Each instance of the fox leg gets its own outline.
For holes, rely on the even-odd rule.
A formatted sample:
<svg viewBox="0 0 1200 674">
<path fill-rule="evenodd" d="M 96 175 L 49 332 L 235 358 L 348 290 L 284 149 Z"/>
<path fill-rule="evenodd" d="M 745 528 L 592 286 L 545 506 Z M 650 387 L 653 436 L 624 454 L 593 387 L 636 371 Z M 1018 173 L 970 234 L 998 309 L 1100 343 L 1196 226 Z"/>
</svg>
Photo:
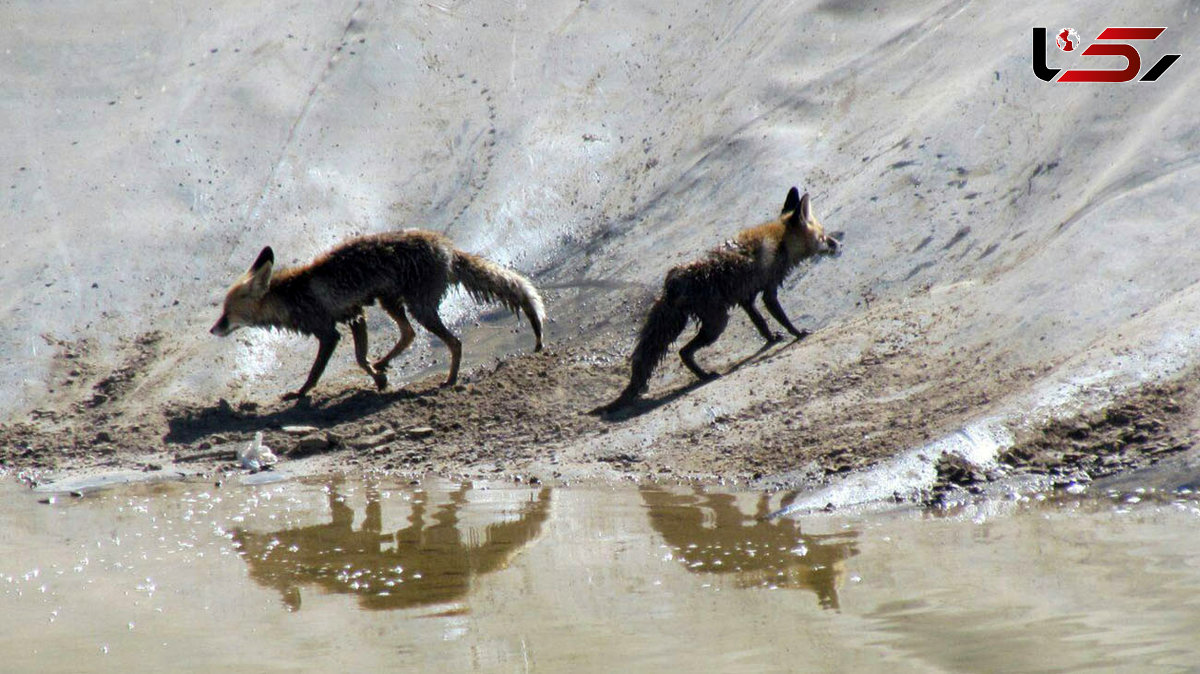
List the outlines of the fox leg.
<svg viewBox="0 0 1200 674">
<path fill-rule="evenodd" d="M 718 377 L 716 373 L 706 371 L 697 364 L 694 359 L 694 353 L 699 349 L 710 345 L 716 341 L 725 328 L 728 322 L 728 312 L 721 310 L 700 317 L 700 329 L 696 336 L 681 349 L 680 356 L 686 366 L 698 377 L 704 381 Z"/>
<path fill-rule="evenodd" d="M 753 305 L 753 300 L 739 303 L 749 317 L 751 321 L 760 334 L 769 344 L 781 341 L 783 337 L 777 333 L 771 331 L 766 321 Z"/>
<path fill-rule="evenodd" d="M 301 388 L 297 391 L 285 394 L 281 399 L 290 400 L 304 398 L 315 385 L 320 378 L 341 336 L 332 325 L 327 332 L 317 335 L 319 342 L 318 352 L 307 379 Z"/>
<path fill-rule="evenodd" d="M 807 330 L 799 330 L 789 320 L 778 300 L 776 288 L 770 287 L 763 292 L 763 296 L 764 304 L 771 315 L 798 340 L 802 339 L 811 333 Z"/>
<path fill-rule="evenodd" d="M 354 342 L 356 362 L 373 380 L 380 392 L 387 387 L 387 378 L 385 374 L 373 367 L 367 359 L 368 349 L 368 336 L 365 315 L 361 314 L 350 321 L 349 325 Z"/>
<path fill-rule="evenodd" d="M 451 357 L 450 372 L 443 386 L 449 386 L 456 383 L 462 354 L 461 341 L 444 325 L 437 312 L 436 305 L 432 307 L 424 304 L 410 304 L 410 308 L 416 321 L 444 342 L 450 351 Z"/>
<path fill-rule="evenodd" d="M 386 370 L 390 362 L 408 348 L 414 340 L 416 333 L 408 319 L 403 306 L 401 302 L 380 298 L 380 304 L 401 330 L 401 337 L 393 348 L 382 358 L 375 362 L 374 367 L 378 371 Z"/>
</svg>

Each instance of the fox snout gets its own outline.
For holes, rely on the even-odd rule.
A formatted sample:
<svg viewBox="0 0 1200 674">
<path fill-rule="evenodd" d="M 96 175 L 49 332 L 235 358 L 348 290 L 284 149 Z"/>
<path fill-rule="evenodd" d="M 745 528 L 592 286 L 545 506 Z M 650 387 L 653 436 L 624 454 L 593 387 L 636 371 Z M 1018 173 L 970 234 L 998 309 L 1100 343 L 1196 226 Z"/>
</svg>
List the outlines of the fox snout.
<svg viewBox="0 0 1200 674">
<path fill-rule="evenodd" d="M 831 235 L 824 235 L 821 240 L 820 253 L 833 256 L 841 255 L 841 243 L 838 239 Z"/>
<path fill-rule="evenodd" d="M 217 336 L 222 337 L 226 336 L 232 332 L 228 316 L 223 314 L 218 321 L 214 324 L 210 330 L 210 333 Z"/>
</svg>

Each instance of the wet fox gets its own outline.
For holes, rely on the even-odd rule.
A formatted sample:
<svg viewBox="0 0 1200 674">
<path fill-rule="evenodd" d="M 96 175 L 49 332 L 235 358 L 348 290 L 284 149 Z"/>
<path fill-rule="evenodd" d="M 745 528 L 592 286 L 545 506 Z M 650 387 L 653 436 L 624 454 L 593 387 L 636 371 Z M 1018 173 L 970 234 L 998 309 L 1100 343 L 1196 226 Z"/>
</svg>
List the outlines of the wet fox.
<svg viewBox="0 0 1200 674">
<path fill-rule="evenodd" d="M 455 249 L 448 237 L 429 231 L 408 230 L 357 237 L 347 240 L 306 265 L 274 271 L 273 249 L 265 247 L 249 270 L 232 285 L 227 293 L 222 314 L 209 332 L 223 337 L 244 326 L 279 328 L 317 337 L 320 346 L 308 377 L 300 389 L 282 396 L 284 400 L 303 398 L 315 386 L 339 340 L 338 323 L 347 323 L 354 341 L 356 361 L 381 391 L 387 387 L 386 369 L 412 342 L 416 334 L 407 317 L 406 307 L 415 320 L 445 343 L 452 356 L 446 386 L 456 383 L 461 359 L 461 341 L 442 323 L 437 309 L 451 283 L 461 284 L 476 301 L 501 303 L 516 312 L 524 311 L 532 327 L 538 352 L 543 348 L 542 329 L 545 318 L 543 300 L 528 278 L 475 255 Z M 372 364 L 367 360 L 368 342 L 364 308 L 377 301 L 399 327 L 402 335 L 390 352 Z"/>
<path fill-rule="evenodd" d="M 780 218 L 740 232 L 734 239 L 711 251 L 702 259 L 672 268 L 667 274 L 661 294 L 650 309 L 631 359 L 631 381 L 616 401 L 592 411 L 599 413 L 615 411 L 630 404 L 644 390 L 653 371 L 664 357 L 670 345 L 683 331 L 690 317 L 699 321 L 699 333 L 679 351 L 683 362 L 699 379 L 707 380 L 718 376 L 701 368 L 694 359 L 695 351 L 714 343 L 726 327 L 730 309 L 739 305 L 768 344 L 781 341 L 784 337 L 772 331 L 753 303 L 761 292 L 766 309 L 798 341 L 809 334 L 807 330 L 799 330 L 789 320 L 777 298 L 778 289 L 788 273 L 802 260 L 818 254 L 836 254 L 841 243 L 825 233 L 821 224 L 812 213 L 808 193 L 802 196 L 795 187 L 788 192 Z"/>
</svg>

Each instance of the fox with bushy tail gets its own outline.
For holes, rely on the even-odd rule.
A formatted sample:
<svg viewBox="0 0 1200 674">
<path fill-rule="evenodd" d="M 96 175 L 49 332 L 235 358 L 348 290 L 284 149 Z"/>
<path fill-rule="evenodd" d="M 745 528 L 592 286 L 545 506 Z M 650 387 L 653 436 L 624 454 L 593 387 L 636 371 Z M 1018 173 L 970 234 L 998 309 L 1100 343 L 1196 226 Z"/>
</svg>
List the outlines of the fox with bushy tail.
<svg viewBox="0 0 1200 674">
<path fill-rule="evenodd" d="M 339 340 L 338 323 L 347 323 L 354 341 L 356 361 L 381 391 L 387 387 L 386 369 L 413 341 L 416 335 L 405 310 L 411 313 L 414 319 L 446 344 L 452 356 L 446 386 L 456 382 L 461 360 L 461 341 L 443 323 L 437 310 L 450 284 L 459 284 L 477 301 L 498 303 L 526 314 L 536 337 L 535 350 L 541 351 L 545 312 L 542 299 L 528 278 L 476 255 L 457 250 L 446 236 L 428 231 L 410 230 L 357 237 L 338 245 L 309 264 L 274 272 L 274 252 L 265 246 L 251 268 L 231 286 L 226 295 L 222 314 L 209 332 L 223 337 L 244 326 L 279 328 L 317 337 L 320 346 L 308 378 L 299 390 L 284 395 L 284 400 L 302 398 L 317 384 Z M 373 363 L 369 362 L 365 307 L 377 301 L 401 329 L 400 339 L 387 355 Z"/>
<path fill-rule="evenodd" d="M 766 309 L 797 341 L 810 334 L 793 326 L 777 299 L 777 291 L 789 272 L 805 259 L 818 255 L 832 255 L 839 252 L 840 242 L 825 233 L 822 225 L 813 214 L 808 193 L 802 196 L 794 186 L 788 193 L 780 218 L 740 232 L 736 237 L 710 252 L 702 259 L 672 268 L 666 276 L 662 292 L 649 311 L 631 358 L 631 376 L 629 384 L 616 400 L 592 411 L 601 414 L 617 411 L 633 403 L 645 389 L 653 372 L 663 359 L 672 343 L 684 330 L 690 318 L 699 322 L 699 331 L 679 352 L 683 363 L 701 380 L 713 379 L 717 374 L 704 370 L 694 359 L 696 351 L 714 343 L 725 329 L 731 308 L 739 305 L 768 344 L 784 339 L 772 330 L 753 304 L 760 292 Z"/>
</svg>

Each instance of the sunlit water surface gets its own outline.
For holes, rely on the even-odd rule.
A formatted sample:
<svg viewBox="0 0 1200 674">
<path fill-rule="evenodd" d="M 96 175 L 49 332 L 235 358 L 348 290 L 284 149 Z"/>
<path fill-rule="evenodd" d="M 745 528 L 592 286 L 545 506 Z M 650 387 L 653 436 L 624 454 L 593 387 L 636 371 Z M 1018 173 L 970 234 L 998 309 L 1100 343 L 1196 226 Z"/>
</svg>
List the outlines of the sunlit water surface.
<svg viewBox="0 0 1200 674">
<path fill-rule="evenodd" d="M 1023 499 L 935 514 L 915 510 L 819 513 L 795 518 L 762 519 L 792 498 L 689 488 L 556 489 L 431 482 L 418 486 L 352 478 L 248 486 L 183 483 L 121 486 L 76 497 L 32 492 L 6 479 L 0 487 L 0 671 L 264 671 L 317 669 L 539 671 L 1195 671 L 1200 662 L 1200 506 L 1190 495 L 1106 494 L 1049 502 Z"/>
</svg>

